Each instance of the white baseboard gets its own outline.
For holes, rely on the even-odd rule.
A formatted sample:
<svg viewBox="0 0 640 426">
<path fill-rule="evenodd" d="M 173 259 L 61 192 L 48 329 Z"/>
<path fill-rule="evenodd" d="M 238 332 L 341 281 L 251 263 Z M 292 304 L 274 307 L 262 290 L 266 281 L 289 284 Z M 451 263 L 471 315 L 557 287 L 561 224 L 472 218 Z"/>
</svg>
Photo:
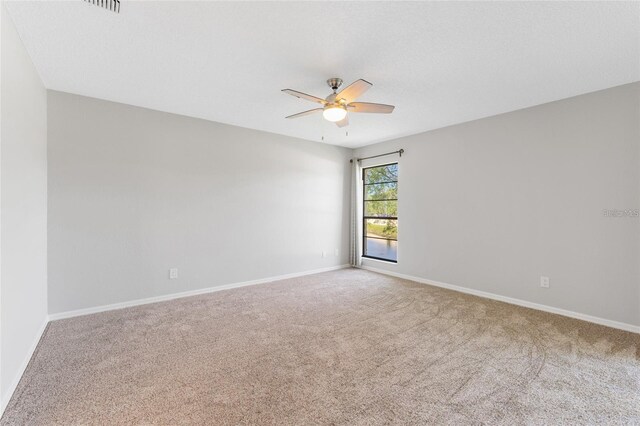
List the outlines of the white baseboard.
<svg viewBox="0 0 640 426">
<path fill-rule="evenodd" d="M 362 265 L 360 268 L 374 272 L 392 276 L 424 284 L 435 286 L 477 296 L 507 303 L 533 309 L 560 315 L 622 330 L 640 334 L 640 326 L 615 321 L 589 315 L 527 301 L 482 291 L 445 283 L 399 273 Z"/>
<path fill-rule="evenodd" d="M 26 369 L 50 320 L 46 317 L 38 330 L 30 347 L 18 370 L 17 371 L 10 386 L 5 393 L 0 399 L 0 417 L 2 416 Z"/>
<path fill-rule="evenodd" d="M 350 265 L 340 265 L 336 266 L 283 275 L 229 284 L 211 287 L 189 291 L 164 295 L 100 306 L 52 314 L 49 315 L 49 320 L 52 321 L 96 313 L 159 302 L 220 291 L 242 287 L 261 284 L 325 272 L 342 269 L 350 267 Z"/>
</svg>

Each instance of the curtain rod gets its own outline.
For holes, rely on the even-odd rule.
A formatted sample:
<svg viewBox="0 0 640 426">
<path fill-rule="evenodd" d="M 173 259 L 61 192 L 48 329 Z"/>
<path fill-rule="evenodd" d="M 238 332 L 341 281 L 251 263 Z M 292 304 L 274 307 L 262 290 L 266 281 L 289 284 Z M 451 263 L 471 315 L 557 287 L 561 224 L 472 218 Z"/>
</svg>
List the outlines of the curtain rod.
<svg viewBox="0 0 640 426">
<path fill-rule="evenodd" d="M 399 150 L 387 153 L 377 155 L 366 157 L 360 158 L 356 158 L 356 161 L 366 160 L 369 159 L 376 158 L 393 154 L 399 154 L 400 158 L 404 152 L 404 148 Z M 351 159 L 350 162 L 353 162 L 353 159 Z"/>
</svg>

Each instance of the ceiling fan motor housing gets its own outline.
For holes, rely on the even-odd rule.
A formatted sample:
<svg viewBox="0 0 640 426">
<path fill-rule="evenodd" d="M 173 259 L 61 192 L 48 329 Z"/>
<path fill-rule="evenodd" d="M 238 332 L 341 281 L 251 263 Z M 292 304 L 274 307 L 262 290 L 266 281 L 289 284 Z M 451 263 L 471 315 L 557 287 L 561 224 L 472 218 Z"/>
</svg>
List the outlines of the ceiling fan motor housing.
<svg viewBox="0 0 640 426">
<path fill-rule="evenodd" d="M 342 85 L 343 81 L 342 79 L 338 78 L 331 78 L 327 80 L 327 84 L 331 87 L 334 92 Z"/>
</svg>

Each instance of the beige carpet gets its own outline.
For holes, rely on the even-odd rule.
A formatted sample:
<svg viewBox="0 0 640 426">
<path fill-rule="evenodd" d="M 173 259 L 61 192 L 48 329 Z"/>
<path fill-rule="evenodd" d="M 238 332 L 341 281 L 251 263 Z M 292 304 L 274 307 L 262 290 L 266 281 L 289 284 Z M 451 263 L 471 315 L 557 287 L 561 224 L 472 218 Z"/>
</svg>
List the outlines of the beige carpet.
<svg viewBox="0 0 640 426">
<path fill-rule="evenodd" d="M 640 424 L 640 336 L 561 317 L 354 269 L 350 269 L 60 321 L 51 323 L 0 424 L 5 425 L 112 424 L 356 424 Z"/>
</svg>

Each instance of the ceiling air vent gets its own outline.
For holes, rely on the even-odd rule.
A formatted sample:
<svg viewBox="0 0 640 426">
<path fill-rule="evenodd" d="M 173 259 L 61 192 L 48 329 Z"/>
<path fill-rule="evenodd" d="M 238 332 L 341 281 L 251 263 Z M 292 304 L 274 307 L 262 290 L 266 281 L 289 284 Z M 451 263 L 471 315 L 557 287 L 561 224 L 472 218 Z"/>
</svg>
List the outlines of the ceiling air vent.
<svg viewBox="0 0 640 426">
<path fill-rule="evenodd" d="M 113 12 L 118 13 L 120 12 L 120 0 L 84 0 L 85 2 L 93 4 L 106 9 Z"/>
</svg>

